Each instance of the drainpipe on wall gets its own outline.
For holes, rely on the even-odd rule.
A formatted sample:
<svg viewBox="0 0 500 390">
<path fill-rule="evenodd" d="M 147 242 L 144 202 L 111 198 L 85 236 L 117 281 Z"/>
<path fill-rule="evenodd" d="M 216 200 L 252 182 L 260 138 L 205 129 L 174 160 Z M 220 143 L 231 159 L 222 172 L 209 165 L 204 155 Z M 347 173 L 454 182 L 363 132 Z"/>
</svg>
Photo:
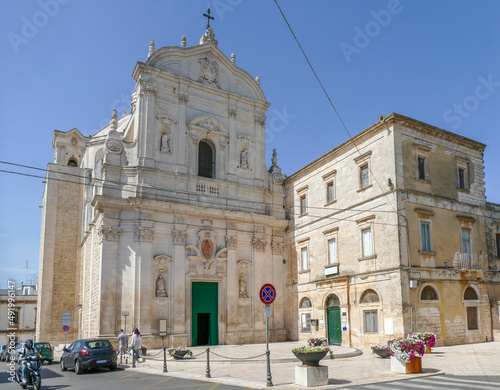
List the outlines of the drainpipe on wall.
<svg viewBox="0 0 500 390">
<path fill-rule="evenodd" d="M 347 275 L 347 302 L 348 306 L 347 306 L 348 326 L 349 345 L 350 347 L 352 346 L 351 333 L 351 325 L 352 327 L 351 320 L 351 311 L 350 292 L 350 277 L 351 276 Z"/>
</svg>

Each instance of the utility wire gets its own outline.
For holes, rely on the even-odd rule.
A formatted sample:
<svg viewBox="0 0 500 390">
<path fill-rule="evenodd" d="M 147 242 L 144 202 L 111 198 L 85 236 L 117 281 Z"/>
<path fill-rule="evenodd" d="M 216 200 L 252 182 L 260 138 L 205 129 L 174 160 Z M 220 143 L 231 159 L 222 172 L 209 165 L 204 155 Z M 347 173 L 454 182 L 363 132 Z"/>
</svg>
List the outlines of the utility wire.
<svg viewBox="0 0 500 390">
<path fill-rule="evenodd" d="M 348 219 L 364 212 L 378 212 L 378 210 L 365 209 L 363 210 L 354 210 L 338 209 L 345 212 L 352 211 L 357 213 L 341 218 L 330 216 L 324 216 L 309 214 L 306 217 L 327 220 L 331 220 L 335 222 L 339 222 L 343 221 L 350 222 L 359 222 L 356 220 Z M 144 191 L 144 188 L 134 184 L 127 184 L 109 181 L 103 182 L 102 179 L 92 179 L 101 181 L 104 185 L 108 183 L 117 184 L 123 186 L 130 186 L 138 188 L 143 188 L 142 195 L 149 195 L 160 198 L 164 198 L 164 201 L 168 201 L 176 203 L 181 203 L 178 197 L 164 195 L 152 192 Z M 76 183 L 73 181 L 68 179 L 56 178 L 13 171 L 4 170 L 0 170 L 0 173 L 5 173 L 36 178 L 47 180 L 70 183 L 76 185 L 90 185 L 92 184 L 80 183 Z M 59 175 L 66 175 L 84 179 L 91 180 L 91 178 L 79 175 L 60 172 L 56 172 L 40 168 L 25 166 L 23 167 L 28 168 L 35 169 Z M 147 187 L 146 190 L 151 190 L 180 193 L 191 195 L 200 196 L 193 193 L 157 188 Z M 379 222 L 374 221 L 373 225 L 397 226 L 394 224 Z M 122 188 L 121 191 L 131 193 L 136 196 L 136 193 L 130 189 Z M 207 200 L 202 202 L 216 205 L 217 206 L 221 206 L 221 204 Z M 264 203 L 250 200 L 245 202 L 255 203 L 259 205 L 267 205 Z M 6 163 L 12 165 L 19 165 L 21 164 Z M 271 205 L 277 207 L 282 205 Z M 298 216 L 294 214 L 295 219 Z M 6 162 L 0 161 L 1 164 Z M 384 213 L 388 211 L 380 211 Z"/>
<path fill-rule="evenodd" d="M 361 155 L 361 153 L 353 138 L 335 106 L 332 101 L 330 97 L 309 59 L 288 21 L 283 12 L 277 1 L 278 0 L 274 0 L 274 1 L 282 16 L 289 29 L 301 51 L 309 66 L 325 95 L 336 114 L 342 125 L 349 137 L 348 142 L 351 142 L 354 146 L 359 155 Z M 371 169 L 370 164 L 368 164 L 368 169 L 371 175 L 372 176 L 382 192 L 384 192 L 380 184 Z M 387 196 L 386 197 L 389 203 L 396 213 L 397 211 Z"/>
</svg>

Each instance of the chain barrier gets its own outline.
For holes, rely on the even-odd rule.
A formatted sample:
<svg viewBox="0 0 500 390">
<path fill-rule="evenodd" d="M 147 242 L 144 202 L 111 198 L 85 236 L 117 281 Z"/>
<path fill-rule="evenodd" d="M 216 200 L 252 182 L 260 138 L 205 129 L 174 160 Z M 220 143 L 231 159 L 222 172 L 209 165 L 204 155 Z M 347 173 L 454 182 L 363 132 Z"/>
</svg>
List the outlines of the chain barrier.
<svg viewBox="0 0 500 390">
<path fill-rule="evenodd" d="M 203 351 L 198 354 L 190 356 L 192 357 L 190 358 L 194 358 L 206 353 L 206 351 Z"/>
<path fill-rule="evenodd" d="M 238 358 L 232 357 L 224 356 L 216 353 L 212 351 L 209 351 L 214 355 L 223 358 L 231 360 L 246 360 L 253 359 L 259 357 L 266 356 L 266 353 L 249 357 L 236 357 Z"/>
</svg>

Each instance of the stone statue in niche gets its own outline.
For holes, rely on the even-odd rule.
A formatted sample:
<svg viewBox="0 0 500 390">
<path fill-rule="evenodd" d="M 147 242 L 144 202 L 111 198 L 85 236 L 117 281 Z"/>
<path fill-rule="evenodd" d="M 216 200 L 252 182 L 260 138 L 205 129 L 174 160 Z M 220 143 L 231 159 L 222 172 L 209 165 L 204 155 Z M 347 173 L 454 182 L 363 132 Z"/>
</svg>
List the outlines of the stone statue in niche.
<svg viewBox="0 0 500 390">
<path fill-rule="evenodd" d="M 247 149 L 243 149 L 241 153 L 240 160 L 240 168 L 245 169 L 249 169 L 248 158 L 248 151 Z"/>
<path fill-rule="evenodd" d="M 162 152 L 170 153 L 170 137 L 168 133 L 167 132 L 163 132 L 161 137 L 161 141 L 160 150 Z"/>
<path fill-rule="evenodd" d="M 167 297 L 166 287 L 166 283 L 162 276 L 163 275 L 159 275 L 156 281 L 156 297 Z"/>
<path fill-rule="evenodd" d="M 247 285 L 244 280 L 243 277 L 243 275 L 240 275 L 239 284 L 239 298 L 248 298 L 247 289 Z"/>
</svg>

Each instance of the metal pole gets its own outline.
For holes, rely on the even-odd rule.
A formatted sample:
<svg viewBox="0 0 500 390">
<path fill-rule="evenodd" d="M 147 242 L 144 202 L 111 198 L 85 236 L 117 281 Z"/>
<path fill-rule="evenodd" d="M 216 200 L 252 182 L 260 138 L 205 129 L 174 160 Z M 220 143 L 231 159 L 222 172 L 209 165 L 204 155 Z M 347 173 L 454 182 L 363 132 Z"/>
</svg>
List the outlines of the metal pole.
<svg viewBox="0 0 500 390">
<path fill-rule="evenodd" d="M 127 318 L 126 314 L 124 317 L 125 317 L 124 332 L 126 334 L 127 334 L 126 329 L 126 316 Z"/>
<path fill-rule="evenodd" d="M 164 357 L 163 372 L 167 372 L 167 368 L 166 355 L 166 348 L 167 347 L 163 346 Z"/>
<path fill-rule="evenodd" d="M 207 378 L 211 378 L 210 370 L 209 357 L 210 348 L 208 348 L 206 349 L 207 355 L 207 361 L 206 372 L 206 376 Z"/>
<path fill-rule="evenodd" d="M 65 349 L 66 347 L 66 343 L 67 331 L 65 331 Z"/>
<path fill-rule="evenodd" d="M 266 386 L 269 387 L 273 386 L 271 374 L 270 365 L 270 353 L 268 343 L 268 318 L 266 315 L 266 350 L 267 370 L 267 382 Z"/>
</svg>

